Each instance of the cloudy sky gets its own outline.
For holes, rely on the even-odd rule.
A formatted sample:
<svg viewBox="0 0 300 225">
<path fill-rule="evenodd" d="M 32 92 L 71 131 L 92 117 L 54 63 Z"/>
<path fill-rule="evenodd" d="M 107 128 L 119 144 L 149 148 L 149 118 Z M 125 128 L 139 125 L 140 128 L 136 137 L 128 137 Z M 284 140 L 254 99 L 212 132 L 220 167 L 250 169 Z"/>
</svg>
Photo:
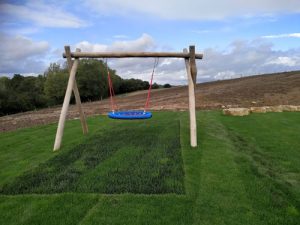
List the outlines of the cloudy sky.
<svg viewBox="0 0 300 225">
<path fill-rule="evenodd" d="M 196 45 L 196 51 L 204 54 L 204 59 L 197 62 L 198 70 L 198 82 L 273 72 L 296 70 L 300 70 L 300 0 L 251 0 L 247 1 L 235 0 L 124 0 L 54 0 L 44 1 L 40 0 L 10 1 L 0 0 L 0 75 L 11 75 L 17 73 L 28 75 L 42 74 L 51 62 L 63 62 L 62 55 L 64 45 L 70 45 L 72 50 L 78 47 L 85 51 L 181 51 L 190 45 Z M 132 77 L 149 80 L 154 59 L 117 59 L 108 61 L 111 67 L 117 70 L 118 74 L 124 78 Z M 157 83 L 186 84 L 186 77 L 184 63 L 182 59 L 161 59 L 155 78 Z"/>
</svg>

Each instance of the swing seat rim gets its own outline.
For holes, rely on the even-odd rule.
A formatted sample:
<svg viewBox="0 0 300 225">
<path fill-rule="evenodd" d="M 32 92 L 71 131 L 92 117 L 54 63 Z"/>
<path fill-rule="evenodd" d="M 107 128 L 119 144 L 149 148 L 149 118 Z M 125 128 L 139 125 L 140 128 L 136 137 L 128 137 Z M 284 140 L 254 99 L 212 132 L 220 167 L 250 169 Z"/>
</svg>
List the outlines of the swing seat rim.
<svg viewBox="0 0 300 225">
<path fill-rule="evenodd" d="M 152 117 L 152 113 L 147 111 L 146 112 L 142 110 L 128 110 L 126 111 L 116 111 L 114 112 L 112 111 L 107 114 L 109 118 L 114 119 L 132 120 L 145 119 L 150 119 Z"/>
</svg>

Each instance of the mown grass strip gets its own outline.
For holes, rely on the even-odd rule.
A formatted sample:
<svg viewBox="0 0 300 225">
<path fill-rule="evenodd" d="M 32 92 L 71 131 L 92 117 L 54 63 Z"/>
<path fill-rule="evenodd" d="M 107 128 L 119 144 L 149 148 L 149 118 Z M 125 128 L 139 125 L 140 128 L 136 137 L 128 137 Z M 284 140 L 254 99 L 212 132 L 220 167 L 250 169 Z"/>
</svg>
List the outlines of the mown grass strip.
<svg viewBox="0 0 300 225">
<path fill-rule="evenodd" d="M 192 201 L 184 196 L 170 194 L 162 195 L 139 195 L 125 194 L 123 195 L 117 195 L 101 196 L 99 202 L 89 215 L 80 222 L 80 225 L 102 224 L 109 225 L 145 225 L 149 224 L 154 225 L 161 225 L 170 224 L 181 225 L 192 224 L 192 216 L 191 205 Z"/>
<path fill-rule="evenodd" d="M 243 119 L 238 119 L 231 117 L 220 117 L 220 119 L 225 125 L 231 140 L 235 147 L 235 160 L 241 171 L 240 176 L 243 181 L 246 191 L 248 197 L 251 201 L 256 215 L 263 224 L 299 224 L 300 214 L 300 198 L 299 191 L 300 187 L 299 178 L 300 171 L 299 164 L 300 158 L 299 151 L 295 150 L 300 148 L 300 143 L 297 138 L 300 128 L 300 118 L 298 114 L 294 113 L 270 114 L 263 115 L 252 115 Z M 286 174 L 292 173 L 291 172 L 295 174 L 294 180 L 288 180 Z"/>
<path fill-rule="evenodd" d="M 89 210 L 91 208 L 98 202 L 100 196 L 89 194 L 90 195 L 84 194 L 62 194 L 58 195 L 36 195 L 0 196 L 0 210 L 1 214 L 0 219 L 0 224 L 29 225 L 40 224 L 47 225 L 60 224 L 69 225 L 78 224 L 78 221 L 82 220 Z"/>
<path fill-rule="evenodd" d="M 41 163 L 43 163 L 48 160 L 69 150 L 80 143 L 88 137 L 95 133 L 99 128 L 108 126 L 110 121 L 99 117 L 91 117 L 87 120 L 90 132 L 87 136 L 82 135 L 82 132 L 79 120 L 69 120 L 66 124 L 61 151 L 52 152 L 57 124 L 44 125 L 31 128 L 27 128 L 5 133 L 0 133 L 0 186 L 8 182 L 10 182 L 16 177 L 21 175 L 26 171 L 37 167 Z"/>
<path fill-rule="evenodd" d="M 149 194 L 166 193 L 184 193 L 184 179 L 183 164 L 180 151 L 179 125 L 178 121 L 165 127 L 166 123 L 136 123 L 137 126 L 133 129 L 128 129 L 128 126 L 133 126 L 132 122 L 130 123 L 126 122 L 120 123 L 105 132 L 90 137 L 89 140 L 77 146 L 70 150 L 60 154 L 37 167 L 24 173 L 13 181 L 3 185 L 0 189 L 0 193 L 4 194 L 49 193 L 75 192 L 100 193 L 145 193 Z M 111 161 L 115 163 L 106 163 L 106 161 Z"/>
<path fill-rule="evenodd" d="M 198 116 L 198 124 L 201 129 L 199 133 L 199 151 L 201 151 L 201 156 L 199 153 L 198 166 L 196 160 L 191 159 L 191 164 L 186 166 L 194 166 L 190 168 L 195 170 L 192 175 L 195 181 L 197 178 L 198 183 L 194 182 L 193 188 L 191 193 L 194 198 L 193 207 L 193 224 L 247 224 L 251 223 L 256 224 L 257 218 L 252 214 L 253 210 L 251 202 L 247 197 L 245 188 L 243 183 L 239 176 L 239 168 L 236 164 L 234 158 L 233 146 L 224 126 L 217 120 L 218 112 L 205 112 Z M 197 170 L 199 175 L 196 178 Z"/>
</svg>

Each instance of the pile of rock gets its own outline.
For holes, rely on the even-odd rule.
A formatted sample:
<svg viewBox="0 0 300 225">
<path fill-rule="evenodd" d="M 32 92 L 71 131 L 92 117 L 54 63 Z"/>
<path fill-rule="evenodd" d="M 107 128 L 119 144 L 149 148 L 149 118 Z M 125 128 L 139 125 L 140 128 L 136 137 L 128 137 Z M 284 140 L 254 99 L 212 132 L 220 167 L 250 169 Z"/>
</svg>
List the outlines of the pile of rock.
<svg viewBox="0 0 300 225">
<path fill-rule="evenodd" d="M 238 116 L 242 116 L 249 115 L 250 111 L 248 108 L 229 108 L 227 109 L 223 109 L 223 114 L 226 115 Z"/>
<path fill-rule="evenodd" d="M 267 106 L 259 107 L 241 108 L 227 108 L 223 109 L 223 113 L 224 115 L 241 116 L 249 115 L 251 113 L 257 113 L 276 112 L 285 112 L 283 111 L 290 112 L 300 112 L 300 106 L 288 105 L 280 105 L 278 106 Z"/>
</svg>

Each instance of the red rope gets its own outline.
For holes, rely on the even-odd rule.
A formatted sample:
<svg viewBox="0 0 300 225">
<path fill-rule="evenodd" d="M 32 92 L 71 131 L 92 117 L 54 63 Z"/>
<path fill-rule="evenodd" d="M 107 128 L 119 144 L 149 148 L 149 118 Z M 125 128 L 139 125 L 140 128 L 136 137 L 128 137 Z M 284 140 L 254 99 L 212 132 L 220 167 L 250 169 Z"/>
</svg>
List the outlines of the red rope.
<svg viewBox="0 0 300 225">
<path fill-rule="evenodd" d="M 150 84 L 148 91 L 147 98 L 144 109 L 144 112 L 146 112 L 149 107 L 150 97 L 151 99 L 151 94 L 153 79 L 156 66 L 157 67 L 159 59 L 158 61 L 158 57 L 157 60 L 156 58 L 154 64 L 151 77 Z"/>
<path fill-rule="evenodd" d="M 112 81 L 111 78 L 107 64 L 107 63 L 106 61 L 107 71 L 107 75 L 109 87 L 110 96 L 111 110 L 114 112 L 117 108 L 117 107 L 116 103 L 114 99 L 115 93 L 113 87 Z"/>
<path fill-rule="evenodd" d="M 115 93 L 113 87 L 112 81 L 107 64 L 107 62 L 106 61 L 107 72 L 107 76 L 108 80 L 109 88 L 110 97 L 111 109 L 113 112 L 118 108 L 115 100 L 114 99 Z M 159 61 L 157 57 L 155 60 L 151 76 L 151 78 L 149 87 L 146 101 L 144 109 L 144 112 L 146 112 L 149 107 L 150 100 L 151 96 L 151 93 L 153 81 L 155 69 L 157 66 Z"/>
</svg>

